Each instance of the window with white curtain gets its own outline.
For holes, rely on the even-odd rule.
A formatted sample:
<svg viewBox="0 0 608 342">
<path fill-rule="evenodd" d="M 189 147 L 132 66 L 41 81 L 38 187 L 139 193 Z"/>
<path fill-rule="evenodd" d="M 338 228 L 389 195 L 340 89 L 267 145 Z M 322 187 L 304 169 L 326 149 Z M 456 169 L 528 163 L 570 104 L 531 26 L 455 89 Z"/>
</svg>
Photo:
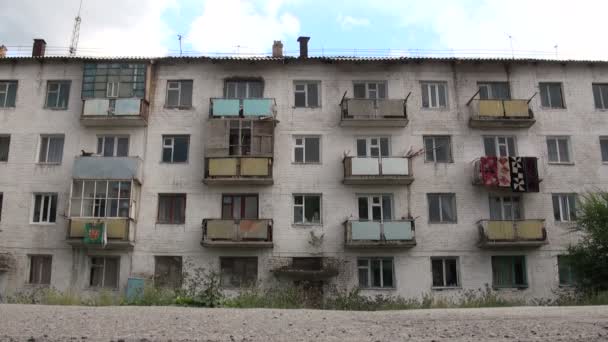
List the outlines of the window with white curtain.
<svg viewBox="0 0 608 342">
<path fill-rule="evenodd" d="M 60 164 L 62 161 L 63 150 L 64 144 L 64 135 L 42 135 L 40 138 L 40 143 L 39 156 L 38 163 L 47 163 Z"/>
<path fill-rule="evenodd" d="M 554 216 L 555 221 L 564 222 L 570 222 L 576 220 L 576 194 L 553 194 L 552 197 Z"/>
<path fill-rule="evenodd" d="M 484 142 L 485 156 L 507 157 L 508 156 L 516 156 L 515 141 L 515 137 L 511 136 L 484 136 Z"/>
<path fill-rule="evenodd" d="M 523 218 L 522 211 L 521 196 L 496 196 L 492 195 L 489 199 L 490 203 L 490 220 L 519 220 Z"/>
<path fill-rule="evenodd" d="M 456 203 L 455 194 L 451 193 L 432 193 L 427 195 L 428 199 L 429 211 L 429 223 L 456 223 Z"/>
<path fill-rule="evenodd" d="M 570 152 L 570 138 L 567 136 L 555 136 L 551 137 L 547 137 L 548 159 L 549 163 L 565 163 L 567 164 L 572 162 Z"/>
<path fill-rule="evenodd" d="M 447 108 L 448 104 L 447 95 L 447 82 L 421 82 L 422 94 L 422 104 L 423 108 Z"/>
</svg>

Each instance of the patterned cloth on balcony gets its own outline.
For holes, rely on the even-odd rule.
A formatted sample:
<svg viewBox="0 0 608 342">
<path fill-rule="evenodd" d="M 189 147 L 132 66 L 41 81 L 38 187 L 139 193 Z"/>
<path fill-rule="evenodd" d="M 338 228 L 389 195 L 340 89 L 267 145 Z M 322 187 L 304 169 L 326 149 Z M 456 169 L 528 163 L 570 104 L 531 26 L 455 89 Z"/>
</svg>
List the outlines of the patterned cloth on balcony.
<svg viewBox="0 0 608 342">
<path fill-rule="evenodd" d="M 537 158 L 533 157 L 523 157 L 523 162 L 526 184 L 527 192 L 539 192 L 539 182 L 540 184 L 538 173 L 537 162 Z"/>
<path fill-rule="evenodd" d="M 482 181 L 485 186 L 498 186 L 498 178 L 497 157 L 488 156 L 486 157 L 480 157 L 480 169 L 481 177 Z"/>
<path fill-rule="evenodd" d="M 509 162 L 511 167 L 510 169 L 511 183 L 511 187 L 512 191 L 517 192 L 527 192 L 524 170 L 523 157 L 509 157 Z"/>
<path fill-rule="evenodd" d="M 509 161 L 509 157 L 499 157 L 497 160 L 497 171 L 498 187 L 511 187 L 511 175 Z"/>
</svg>

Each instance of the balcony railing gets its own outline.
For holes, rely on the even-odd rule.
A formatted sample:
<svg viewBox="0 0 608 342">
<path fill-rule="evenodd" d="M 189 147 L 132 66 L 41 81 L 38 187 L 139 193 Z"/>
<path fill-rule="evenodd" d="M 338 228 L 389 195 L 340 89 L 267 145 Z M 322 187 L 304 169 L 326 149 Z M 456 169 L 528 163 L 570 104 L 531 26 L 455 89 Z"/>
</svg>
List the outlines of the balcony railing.
<svg viewBox="0 0 608 342">
<path fill-rule="evenodd" d="M 344 184 L 359 185 L 404 185 L 411 184 L 414 180 L 411 167 L 410 159 L 405 157 L 347 157 L 343 160 L 344 166 Z"/>
<path fill-rule="evenodd" d="M 258 117 L 274 117 L 276 114 L 276 106 L 274 98 L 258 98 L 238 99 L 216 98 L 210 98 L 210 117 L 226 117 L 230 118 L 239 117 L 253 118 Z"/>
<path fill-rule="evenodd" d="M 134 247 L 134 234 L 130 226 L 134 223 L 128 218 L 86 218 L 72 217 L 69 221 L 67 241 L 71 245 L 77 247 L 116 249 L 130 249 Z M 107 246 L 97 245 L 89 245 L 85 243 L 86 224 L 99 224 L 104 223 L 104 228 L 107 233 Z"/>
<path fill-rule="evenodd" d="M 81 117 L 81 123 L 86 126 L 94 127 L 99 126 L 146 126 L 149 112 L 149 104 L 147 100 L 139 98 L 90 98 L 83 100 L 83 109 Z"/>
<path fill-rule="evenodd" d="M 142 160 L 138 157 L 111 157 L 89 156 L 80 156 L 75 158 L 73 166 L 72 177 L 75 179 L 91 179 L 114 180 L 127 180 L 134 179 L 141 182 L 142 178 Z"/>
<path fill-rule="evenodd" d="M 375 221 L 349 220 L 344 223 L 345 227 L 345 246 L 353 248 L 394 248 L 403 247 L 408 248 L 416 245 L 414 224 L 414 220 L 399 220 L 379 222 Z"/>
<path fill-rule="evenodd" d="M 206 184 L 219 184 L 228 185 L 232 184 L 261 185 L 269 185 L 273 184 L 272 166 L 272 157 L 240 156 L 231 156 L 229 157 L 212 157 L 206 158 L 206 168 L 204 182 Z"/>
<path fill-rule="evenodd" d="M 477 99 L 469 101 L 469 105 L 471 113 L 469 123 L 472 128 L 490 129 L 497 128 L 527 128 L 532 126 L 535 122 L 533 113 L 529 106 L 529 100 L 514 99 L 510 100 L 482 100 Z"/>
<path fill-rule="evenodd" d="M 362 99 L 344 98 L 341 103 L 341 126 L 372 127 L 405 127 L 408 123 L 406 108 L 406 99 Z"/>
<path fill-rule="evenodd" d="M 478 185 L 498 190 L 502 190 L 516 192 L 539 192 L 539 188 L 541 180 L 538 171 L 538 159 L 535 157 L 523 157 L 517 156 L 518 163 L 517 164 L 517 170 L 513 170 L 513 159 L 510 157 L 497 157 L 495 166 L 487 165 L 482 165 L 482 158 L 473 161 L 473 185 Z M 506 168 L 503 168 L 503 163 L 500 161 L 506 161 Z"/>
<path fill-rule="evenodd" d="M 540 219 L 528 219 L 524 220 L 482 220 L 478 221 L 479 233 L 479 238 L 478 246 L 482 248 L 501 247 L 537 247 L 547 243 L 547 234 L 544 225 L 544 220 Z"/>
<path fill-rule="evenodd" d="M 208 247 L 273 247 L 272 232 L 272 219 L 242 219 L 238 220 L 230 219 L 205 219 L 203 222 L 203 238 L 201 244 Z"/>
</svg>

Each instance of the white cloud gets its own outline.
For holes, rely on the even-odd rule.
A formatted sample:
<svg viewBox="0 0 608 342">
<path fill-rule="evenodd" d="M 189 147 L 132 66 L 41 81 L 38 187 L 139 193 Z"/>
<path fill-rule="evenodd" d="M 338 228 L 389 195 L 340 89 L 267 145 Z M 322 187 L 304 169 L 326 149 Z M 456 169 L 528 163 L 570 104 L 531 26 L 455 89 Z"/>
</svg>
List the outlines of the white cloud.
<svg viewBox="0 0 608 342">
<path fill-rule="evenodd" d="M 298 18 L 289 12 L 281 12 L 282 1 L 274 0 L 266 2 L 264 6 L 256 7 L 252 1 L 242 0 L 226 0 L 222 1 L 206 1 L 201 15 L 192 22 L 190 30 L 186 37 L 186 43 L 190 43 L 195 51 L 205 53 L 221 52 L 226 53 L 255 54 L 270 52 L 274 40 L 281 40 L 285 41 L 296 37 L 300 30 L 300 22 Z"/>
<path fill-rule="evenodd" d="M 361 26 L 368 26 L 370 25 L 370 21 L 366 18 L 359 18 L 348 15 L 345 16 L 340 13 L 337 18 L 337 22 L 338 22 L 342 29 L 347 30 L 354 28 L 352 27 Z"/>
</svg>

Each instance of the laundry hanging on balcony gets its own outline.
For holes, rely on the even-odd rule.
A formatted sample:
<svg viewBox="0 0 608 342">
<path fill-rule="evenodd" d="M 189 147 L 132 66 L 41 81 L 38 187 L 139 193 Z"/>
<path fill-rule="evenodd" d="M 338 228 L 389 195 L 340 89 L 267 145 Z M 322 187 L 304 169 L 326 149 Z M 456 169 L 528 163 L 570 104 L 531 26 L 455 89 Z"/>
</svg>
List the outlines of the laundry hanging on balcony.
<svg viewBox="0 0 608 342">
<path fill-rule="evenodd" d="M 537 162 L 537 158 L 533 157 L 523 157 L 523 162 L 525 178 L 526 186 L 528 192 L 539 192 L 539 184 L 540 182 L 538 173 Z"/>
<path fill-rule="evenodd" d="M 497 160 L 497 171 L 498 187 L 511 187 L 511 173 L 509 163 L 509 157 L 499 157 Z"/>
<path fill-rule="evenodd" d="M 482 157 L 480 160 L 480 166 L 481 180 L 485 186 L 498 186 L 498 178 L 497 161 L 497 157 L 487 156 L 489 157 Z"/>
<path fill-rule="evenodd" d="M 539 185 L 540 181 L 538 173 L 537 157 L 504 157 L 486 156 L 479 159 L 476 178 L 482 185 L 490 187 L 509 188 L 514 192 L 539 192 Z"/>
<path fill-rule="evenodd" d="M 512 191 L 517 192 L 526 192 L 527 190 L 524 171 L 523 157 L 509 157 L 511 177 L 511 187 Z"/>
<path fill-rule="evenodd" d="M 101 223 L 86 223 L 85 228 L 84 243 L 88 245 L 99 245 L 103 247 L 107 244 L 107 231 L 105 226 L 103 222 Z"/>
</svg>

